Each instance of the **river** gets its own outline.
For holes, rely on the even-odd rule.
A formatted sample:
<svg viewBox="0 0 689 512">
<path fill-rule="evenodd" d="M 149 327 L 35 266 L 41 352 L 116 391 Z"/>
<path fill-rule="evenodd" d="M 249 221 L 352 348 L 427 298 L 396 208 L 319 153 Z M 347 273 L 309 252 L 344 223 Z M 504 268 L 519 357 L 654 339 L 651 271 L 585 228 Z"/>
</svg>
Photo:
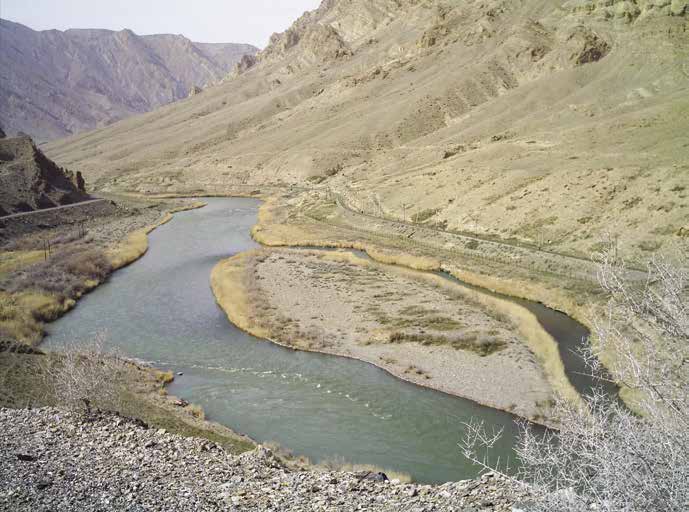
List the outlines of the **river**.
<svg viewBox="0 0 689 512">
<path fill-rule="evenodd" d="M 491 455 L 512 460 L 517 428 L 512 415 L 402 381 L 369 364 L 342 358 L 287 349 L 248 335 L 230 324 L 214 299 L 209 284 L 211 269 L 222 259 L 257 246 L 250 236 L 250 227 L 257 221 L 258 200 L 211 198 L 203 209 L 177 213 L 172 221 L 154 231 L 149 237 L 150 249 L 142 259 L 114 274 L 108 281 L 83 299 L 72 312 L 50 325 L 44 348 L 55 349 L 102 334 L 106 343 L 133 357 L 181 374 L 169 388 L 170 393 L 204 407 L 207 418 L 225 425 L 260 442 L 273 441 L 316 462 L 335 460 L 374 465 L 410 474 L 416 481 L 435 483 L 476 477 L 479 469 L 461 456 L 457 443 L 462 439 L 463 423 L 475 417 L 506 432 Z M 581 331 L 564 333 L 565 338 L 581 337 Z M 555 330 L 562 330 L 562 322 L 556 322 Z"/>
</svg>

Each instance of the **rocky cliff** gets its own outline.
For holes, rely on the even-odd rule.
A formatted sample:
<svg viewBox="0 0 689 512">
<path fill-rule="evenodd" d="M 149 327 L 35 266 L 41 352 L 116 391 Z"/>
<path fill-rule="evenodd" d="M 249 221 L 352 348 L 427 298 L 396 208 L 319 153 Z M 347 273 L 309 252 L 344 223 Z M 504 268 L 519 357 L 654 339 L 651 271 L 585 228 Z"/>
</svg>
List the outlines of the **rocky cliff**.
<svg viewBox="0 0 689 512">
<path fill-rule="evenodd" d="M 624 251 L 644 256 L 673 241 L 686 221 L 689 159 L 685 136 L 689 129 L 689 11 L 686 0 L 572 0 L 470 0 L 459 2 L 440 0 L 325 0 L 317 10 L 305 14 L 254 58 L 243 58 L 232 79 L 189 100 L 84 136 L 49 145 L 48 152 L 62 161 L 90 173 L 99 188 L 137 192 L 179 192 L 295 184 L 338 190 L 360 209 L 391 218 L 413 217 L 448 229 L 542 245 L 588 257 L 612 231 Z"/>
<path fill-rule="evenodd" d="M 83 178 L 81 172 L 74 173 L 59 167 L 39 150 L 28 136 L 0 140 L 0 215 L 11 214 L 76 203 L 88 199 Z"/>
<path fill-rule="evenodd" d="M 0 98 L 0 119 L 9 135 L 24 131 L 40 141 L 62 137 L 109 124 L 134 114 L 143 113 L 187 96 L 194 86 L 203 86 L 222 80 L 243 55 L 254 55 L 257 49 L 247 44 L 211 44 L 195 43 L 180 35 L 139 36 L 129 30 L 117 32 L 102 30 L 35 31 L 16 23 L 0 20 Z"/>
</svg>

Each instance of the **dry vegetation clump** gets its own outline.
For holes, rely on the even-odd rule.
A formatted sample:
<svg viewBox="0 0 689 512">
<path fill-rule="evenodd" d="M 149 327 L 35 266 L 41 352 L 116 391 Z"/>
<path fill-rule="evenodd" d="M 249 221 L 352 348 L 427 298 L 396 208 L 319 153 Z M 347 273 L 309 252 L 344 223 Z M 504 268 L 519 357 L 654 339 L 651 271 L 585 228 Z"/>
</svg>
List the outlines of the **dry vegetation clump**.
<svg viewBox="0 0 689 512">
<path fill-rule="evenodd" d="M 102 337 L 97 337 L 92 343 L 66 347 L 57 358 L 46 358 L 43 363 L 42 374 L 45 381 L 45 387 L 50 390 L 57 403 L 73 412 L 88 416 L 95 409 L 114 412 L 120 411 L 125 387 L 124 366 L 121 360 L 115 353 L 104 351 Z"/>
<path fill-rule="evenodd" d="M 74 301 L 101 282 L 112 272 L 112 266 L 103 251 L 82 246 L 73 246 L 57 252 L 45 260 L 5 274 L 0 280 L 0 335 L 31 344 L 40 341 L 43 331 L 42 323 L 54 320 L 74 305 Z"/>
<path fill-rule="evenodd" d="M 29 291 L 54 295 L 61 300 L 77 298 L 93 286 L 88 283 L 100 282 L 106 278 L 112 270 L 110 263 L 103 252 L 96 249 L 78 246 L 68 248 L 56 253 L 43 262 L 36 263 L 24 269 L 12 273 L 0 281 L 0 290 L 11 293 L 23 293 Z"/>
<path fill-rule="evenodd" d="M 169 384 L 174 381 L 174 373 L 169 370 L 165 371 L 161 370 L 153 370 L 153 373 L 157 381 L 161 383 L 164 386 Z"/>
<path fill-rule="evenodd" d="M 594 376 L 601 380 L 610 379 L 632 393 L 636 412 L 632 412 L 614 397 L 595 390 L 583 406 L 559 399 L 551 411 L 559 418 L 560 430 L 537 433 L 524 424 L 517 452 L 520 462 L 520 478 L 541 497 L 530 509 L 536 512 L 582 512 L 592 510 L 609 512 L 662 511 L 675 512 L 686 511 L 689 503 L 689 277 L 686 254 L 674 264 L 658 259 L 650 263 L 647 280 L 641 285 L 630 283 L 624 263 L 612 251 L 602 256 L 599 277 L 601 285 L 608 295 L 607 307 L 594 318 L 595 346 L 584 355 Z M 462 446 L 465 455 L 484 467 L 490 466 L 486 460 L 476 457 L 482 450 L 493 445 L 499 434 L 488 434 L 480 424 L 471 423 Z M 605 370 L 599 361 L 603 350 L 616 356 Z"/>
<path fill-rule="evenodd" d="M 73 230 L 62 233 L 55 237 L 50 241 L 51 245 L 64 245 L 73 243 L 78 242 L 85 244 L 93 242 L 91 236 L 86 234 L 82 229 L 76 229 L 78 230 Z"/>
<path fill-rule="evenodd" d="M 489 336 L 473 332 L 462 333 L 449 336 L 443 335 L 434 335 L 426 333 L 415 333 L 411 332 L 395 331 L 389 335 L 388 340 L 391 343 L 417 342 L 425 346 L 440 345 L 446 345 L 458 350 L 466 350 L 477 353 L 481 356 L 487 356 L 501 350 L 505 346 L 504 342 Z"/>
<path fill-rule="evenodd" d="M 391 343 L 417 342 L 425 346 L 442 345 L 449 346 L 457 350 L 467 350 L 483 356 L 488 356 L 505 348 L 506 344 L 504 340 L 499 338 L 500 331 L 493 329 L 485 331 L 473 329 L 468 329 L 463 321 L 441 314 L 437 309 L 424 307 L 419 305 L 414 305 L 401 308 L 395 315 L 386 314 L 376 306 L 368 311 L 374 315 L 379 324 L 395 328 L 388 336 L 387 341 Z M 448 294 L 447 299 L 453 301 L 461 301 L 476 308 L 500 323 L 507 326 L 512 326 L 512 322 L 507 316 L 483 307 L 469 297 L 462 297 L 458 295 Z"/>
<path fill-rule="evenodd" d="M 427 380 L 432 379 L 431 375 L 424 370 L 415 365 L 408 365 L 406 369 L 402 372 L 405 374 L 410 374 L 418 377 L 422 377 Z"/>
<path fill-rule="evenodd" d="M 0 276 L 20 268 L 24 267 L 45 259 L 45 255 L 43 250 L 15 250 L 11 251 L 7 250 L 3 250 L 0 254 Z"/>
<path fill-rule="evenodd" d="M 398 327 L 410 327 L 429 328 L 439 331 L 453 331 L 465 327 L 464 322 L 450 317 L 439 314 L 437 310 L 425 308 L 421 306 L 414 305 L 405 307 L 399 311 L 399 317 L 392 319 L 381 314 L 377 315 L 380 322 L 384 324 L 389 323 L 393 323 Z"/>
<path fill-rule="evenodd" d="M 29 294 L 13 295 L 0 292 L 0 336 L 31 344 L 40 340 L 43 330 L 41 322 L 48 316 L 55 313 L 54 309 L 58 302 L 48 297 L 36 294 Z"/>
</svg>

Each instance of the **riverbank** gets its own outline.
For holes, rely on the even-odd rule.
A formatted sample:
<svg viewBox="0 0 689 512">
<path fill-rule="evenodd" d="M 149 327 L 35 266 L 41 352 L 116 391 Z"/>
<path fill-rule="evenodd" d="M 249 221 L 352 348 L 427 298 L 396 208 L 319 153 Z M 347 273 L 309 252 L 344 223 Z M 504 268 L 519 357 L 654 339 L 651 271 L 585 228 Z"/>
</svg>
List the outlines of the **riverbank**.
<svg viewBox="0 0 689 512">
<path fill-rule="evenodd" d="M 7 241 L 0 256 L 0 277 L 7 289 L 0 292 L 0 338 L 12 339 L 32 347 L 39 346 L 44 335 L 44 323 L 54 321 L 73 309 L 82 297 L 105 282 L 111 273 L 138 260 L 148 251 L 148 234 L 171 220 L 175 213 L 204 207 L 205 203 L 198 201 L 150 201 L 143 198 L 119 199 L 111 215 L 96 216 L 86 221 L 60 223 L 58 218 L 53 219 L 54 227 L 38 232 L 27 232 Z M 219 424 L 206 421 L 202 409 L 167 394 L 166 386 L 173 381 L 175 375 L 132 362 L 122 362 L 122 370 L 127 376 L 120 412 L 181 434 L 205 437 L 219 443 L 237 454 L 255 447 L 253 441 Z M 0 349 L 0 407 L 12 407 L 57 405 L 42 377 L 42 363 L 49 358 L 59 358 L 59 354 L 45 354 L 40 351 L 19 354 Z M 99 265 L 98 275 L 83 273 L 78 269 Z M 34 249 L 39 244 L 47 245 L 45 240 L 52 240 L 50 251 Z M 59 272 L 58 276 L 44 271 L 48 267 Z"/>
<path fill-rule="evenodd" d="M 156 428 L 162 428 L 180 435 L 204 438 L 219 444 L 232 453 L 242 453 L 255 447 L 253 440 L 222 425 L 207 420 L 202 409 L 168 394 L 167 387 L 176 378 L 172 372 L 155 369 L 145 364 L 111 355 L 108 365 L 101 376 L 105 388 L 115 390 L 117 410 L 119 414 L 140 420 Z M 0 408 L 20 409 L 24 407 L 64 407 L 56 393 L 60 374 L 54 370 L 64 364 L 64 356 L 59 352 L 48 352 L 9 342 L 0 343 Z M 100 397 L 94 396 L 92 400 L 98 404 Z"/>
<path fill-rule="evenodd" d="M 218 264 L 212 272 L 211 283 L 216 299 L 233 323 L 251 334 L 291 348 L 348 357 L 373 364 L 406 381 L 464 398 L 541 423 L 548 421 L 548 408 L 554 398 L 553 385 L 558 382 L 547 374 L 531 349 L 540 333 L 532 332 L 532 325 L 523 323 L 531 315 L 514 304 L 464 288 L 439 276 L 367 260 L 348 252 L 277 249 L 264 249 L 235 256 Z"/>
<path fill-rule="evenodd" d="M 506 253 L 494 254 L 494 249 L 484 254 L 481 247 L 455 242 L 449 234 L 402 225 L 392 221 L 360 215 L 339 206 L 336 201 L 321 191 L 313 191 L 294 197 L 273 197 L 261 206 L 258 222 L 252 231 L 253 238 L 267 247 L 330 247 L 364 251 L 374 260 L 420 270 L 444 272 L 472 286 L 502 295 L 537 302 L 555 311 L 562 312 L 590 329 L 594 318 L 605 300 L 597 279 L 595 262 L 570 259 L 562 269 L 552 261 L 556 255 L 534 251 L 527 255 Z M 560 391 L 569 400 L 576 401 L 580 399 L 564 376 L 562 358 L 552 338 L 531 314 L 523 318 L 525 328 L 529 329 L 535 342 L 533 349 L 538 352 L 547 372 L 561 382 Z M 615 365 L 616 355 L 609 351 L 601 351 L 599 357 L 605 366 Z M 595 334 L 588 341 L 598 350 Z M 622 393 L 627 402 L 632 405 L 629 394 Z"/>
<path fill-rule="evenodd" d="M 155 223 L 136 230 L 129 234 L 125 240 L 107 249 L 108 257 L 114 270 L 117 270 L 136 261 L 146 253 L 148 249 L 148 235 L 154 230 L 172 220 L 175 213 L 202 208 L 207 204 L 203 202 L 195 202 L 191 204 L 178 206 L 169 210 Z"/>
<path fill-rule="evenodd" d="M 6 241 L 2 248 L 0 282 L 0 336 L 35 346 L 39 345 L 44 335 L 44 323 L 56 320 L 74 308 L 78 300 L 107 280 L 109 274 L 139 259 L 148 249 L 148 234 L 156 228 L 170 221 L 174 213 L 204 206 L 202 202 L 171 204 L 146 202 L 143 207 L 139 204 L 119 206 L 110 215 L 98 216 L 84 221 L 60 223 L 56 218 L 53 228 L 29 231 Z"/>
<path fill-rule="evenodd" d="M 206 440 L 181 437 L 116 416 L 98 415 L 86 424 L 70 415 L 54 409 L 26 410 L 0 410 L 0 481 L 4 490 L 0 495 L 0 507 L 15 510 L 55 509 L 68 510 L 112 509 L 183 510 L 294 510 L 331 511 L 463 510 L 488 509 L 498 512 L 510 511 L 513 504 L 527 498 L 525 490 L 494 474 L 485 475 L 481 478 L 436 486 L 407 484 L 387 480 L 383 474 L 367 472 L 300 471 L 286 467 L 269 450 L 262 448 L 237 456 Z"/>
<path fill-rule="evenodd" d="M 539 283 L 519 279 L 519 273 L 509 277 L 504 277 L 504 271 L 492 277 L 486 270 L 476 270 L 476 266 L 464 265 L 456 257 L 450 258 L 442 249 L 434 251 L 409 239 L 388 235 L 376 235 L 364 230 L 358 230 L 338 224 L 330 206 L 318 202 L 312 204 L 303 198 L 294 201 L 284 198 L 273 198 L 262 205 L 259 214 L 259 221 L 252 230 L 253 237 L 266 247 L 286 247 L 295 246 L 349 248 L 364 251 L 373 261 L 421 271 L 443 271 L 471 285 L 515 297 L 558 296 L 557 304 L 572 306 L 572 301 L 554 287 L 548 287 L 544 293 Z M 467 392 L 468 385 L 440 383 L 417 373 L 414 366 L 429 374 L 449 373 L 437 369 L 446 365 L 444 360 L 428 369 L 428 347 L 421 347 L 416 358 L 426 364 L 426 368 L 412 362 L 401 368 L 384 360 L 395 356 L 378 354 L 374 356 L 372 346 L 362 349 L 370 353 L 357 357 L 385 369 L 397 376 L 416 383 L 469 398 L 483 404 L 509 411 L 518 410 L 517 414 L 542 423 L 548 412 L 541 410 L 551 400 L 553 391 L 572 402 L 580 403 L 581 398 L 568 379 L 557 343 L 533 314 L 517 304 L 479 291 L 473 295 L 484 306 L 507 316 L 532 354 L 536 356 L 540 373 L 544 374 L 551 389 L 550 396 L 532 400 L 522 395 L 517 402 L 481 397 L 482 392 Z M 227 264 L 214 275 L 214 291 L 221 305 L 232 303 L 234 307 L 224 307 L 233 322 L 254 335 L 284 343 L 287 334 L 279 328 L 271 330 L 259 321 L 249 319 L 248 306 L 236 307 L 237 303 L 251 304 L 251 294 L 255 292 L 238 283 L 246 280 L 240 267 L 248 263 L 237 256 L 234 264 Z M 226 274 L 223 278 L 234 284 L 233 290 L 220 290 L 220 272 Z M 332 318 L 316 329 L 324 329 L 322 337 L 333 337 L 328 325 Z M 272 286 L 283 273 L 279 272 L 267 277 Z M 278 311 L 283 316 L 294 317 L 298 307 L 288 311 Z M 538 395 L 540 388 L 536 387 L 526 395 Z M 260 314 L 271 316 L 271 311 L 263 309 Z M 223 294 L 232 294 L 228 299 L 223 298 Z M 292 290 L 300 290 L 300 286 L 294 286 Z M 519 375 L 519 371 L 506 374 Z M 478 381 L 487 379 L 484 374 Z M 488 384 L 497 388 L 497 383 Z M 313 305 L 319 311 L 320 305 Z M 366 336 L 376 335 L 370 332 Z"/>
</svg>

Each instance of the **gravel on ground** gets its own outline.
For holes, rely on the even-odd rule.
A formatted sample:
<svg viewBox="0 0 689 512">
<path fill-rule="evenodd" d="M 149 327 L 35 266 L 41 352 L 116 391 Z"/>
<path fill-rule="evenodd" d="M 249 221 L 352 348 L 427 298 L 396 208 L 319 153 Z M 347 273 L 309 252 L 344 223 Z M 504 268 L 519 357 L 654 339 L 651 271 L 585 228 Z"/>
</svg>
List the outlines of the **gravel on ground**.
<svg viewBox="0 0 689 512">
<path fill-rule="evenodd" d="M 0 409 L 0 510 L 17 511 L 85 511 L 108 510 L 144 511 L 209 511 L 213 510 L 292 511 L 351 511 L 360 510 L 426 512 L 437 511 L 510 511 L 515 501 L 524 500 L 524 490 L 496 474 L 487 474 L 478 479 L 433 486 L 401 483 L 387 480 L 383 474 L 366 472 L 334 472 L 289 469 L 268 449 L 262 447 L 238 456 L 231 455 L 207 440 L 182 437 L 148 427 L 140 422 L 99 412 L 86 420 L 58 409 Z"/>
</svg>

